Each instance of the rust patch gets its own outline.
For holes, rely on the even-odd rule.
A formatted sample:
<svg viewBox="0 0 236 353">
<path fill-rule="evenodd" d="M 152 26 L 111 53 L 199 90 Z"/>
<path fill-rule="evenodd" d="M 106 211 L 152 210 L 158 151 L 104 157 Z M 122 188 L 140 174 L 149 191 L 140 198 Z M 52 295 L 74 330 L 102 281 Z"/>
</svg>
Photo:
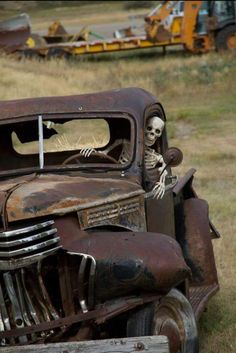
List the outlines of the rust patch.
<svg viewBox="0 0 236 353">
<path fill-rule="evenodd" d="M 94 257 L 97 263 L 96 284 L 96 297 L 106 299 L 139 291 L 145 291 L 154 292 L 159 291 L 168 292 L 171 287 L 183 282 L 186 277 L 190 276 L 190 270 L 184 260 L 181 249 L 176 241 L 168 236 L 156 233 L 114 232 L 100 232 L 90 234 L 83 232 L 82 238 L 73 239 L 70 244 L 68 239 L 64 248 L 69 251 L 85 253 Z"/>
<path fill-rule="evenodd" d="M 113 179 L 106 179 L 106 185 L 103 179 L 64 176 L 46 175 L 41 175 L 34 180 L 26 184 L 20 185 L 17 189 L 13 191 L 8 200 L 7 207 L 8 220 L 13 221 L 49 215 L 51 214 L 60 215 L 79 210 L 118 201 L 124 198 L 135 196 L 144 193 L 140 186 L 130 182 Z"/>
<path fill-rule="evenodd" d="M 183 241 L 183 249 L 186 260 L 193 272 L 193 285 L 209 285 L 214 283 L 218 283 L 216 268 L 211 238 L 208 214 L 208 205 L 206 201 L 194 198 L 191 198 L 184 201 L 185 230 L 185 237 Z"/>
</svg>

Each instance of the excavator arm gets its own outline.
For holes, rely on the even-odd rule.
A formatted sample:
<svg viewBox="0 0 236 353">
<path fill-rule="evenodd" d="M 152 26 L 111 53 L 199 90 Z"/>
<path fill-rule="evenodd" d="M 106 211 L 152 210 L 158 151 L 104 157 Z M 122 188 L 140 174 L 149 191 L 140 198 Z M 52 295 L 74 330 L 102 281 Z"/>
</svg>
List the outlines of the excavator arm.
<svg viewBox="0 0 236 353">
<path fill-rule="evenodd" d="M 159 4 L 157 7 L 152 10 L 150 14 L 145 17 L 146 26 L 145 27 L 147 38 L 149 40 L 152 42 L 160 42 L 169 40 L 171 38 L 171 34 L 165 27 L 163 23 L 163 22 L 171 13 L 173 9 L 179 1 L 163 1 L 163 3 Z"/>
<path fill-rule="evenodd" d="M 170 14 L 174 7 L 178 2 L 179 1 L 163 1 L 163 3 L 158 5 L 158 6 L 151 11 L 151 13 L 146 16 L 145 19 L 146 22 L 153 22 L 155 21 L 160 23 L 162 21 Z"/>
<path fill-rule="evenodd" d="M 165 23 L 166 19 L 173 13 L 173 11 L 177 6 L 180 1 L 164 1 L 155 8 L 150 14 L 145 17 L 146 25 L 146 31 L 147 39 L 153 42 L 158 42 L 169 41 L 175 34 L 174 26 L 170 24 L 167 29 Z M 184 1 L 184 9 L 183 14 L 180 21 L 180 30 L 181 42 L 186 45 L 184 46 L 188 49 L 192 50 L 194 45 L 194 33 L 195 27 L 197 20 L 197 16 L 199 12 L 202 2 L 201 0 L 197 0 L 195 1 Z M 178 16 L 178 9 L 177 11 L 177 15 L 172 17 L 172 23 Z"/>
</svg>

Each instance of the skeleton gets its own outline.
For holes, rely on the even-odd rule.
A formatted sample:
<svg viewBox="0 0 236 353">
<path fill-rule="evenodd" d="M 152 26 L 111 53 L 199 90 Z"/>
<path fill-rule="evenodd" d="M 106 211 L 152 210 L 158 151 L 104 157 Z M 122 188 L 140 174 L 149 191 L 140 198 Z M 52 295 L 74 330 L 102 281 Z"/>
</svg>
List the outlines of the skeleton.
<svg viewBox="0 0 236 353">
<path fill-rule="evenodd" d="M 165 191 L 165 180 L 167 173 L 166 169 L 166 165 L 162 156 L 162 155 L 156 152 L 155 149 L 151 148 L 155 143 L 157 139 L 161 136 L 165 125 L 163 120 L 156 116 L 154 116 L 148 120 L 145 130 L 145 135 L 144 139 L 145 147 L 145 155 L 144 157 L 146 169 L 152 169 L 159 165 L 158 170 L 160 174 L 160 178 L 159 179 L 154 186 L 152 191 L 155 198 L 163 198 Z"/>
<path fill-rule="evenodd" d="M 156 116 L 150 118 L 145 129 L 144 141 L 145 147 L 145 153 L 144 158 L 146 170 L 154 169 L 157 165 L 161 165 L 157 168 L 160 174 L 160 177 L 152 189 L 154 198 L 162 198 L 165 192 L 165 180 L 167 173 L 165 169 L 166 165 L 162 156 L 162 155 L 156 152 L 155 149 L 151 148 L 155 143 L 156 141 L 161 135 L 165 125 L 163 120 Z M 127 163 L 130 159 L 130 142 L 125 139 L 117 139 L 113 144 L 106 149 L 102 151 L 103 155 L 108 153 L 117 146 L 122 144 L 122 151 L 119 158 L 118 162 L 122 164 Z M 85 157 L 89 157 L 92 152 L 99 152 L 92 148 L 84 148 L 80 151 Z"/>
</svg>

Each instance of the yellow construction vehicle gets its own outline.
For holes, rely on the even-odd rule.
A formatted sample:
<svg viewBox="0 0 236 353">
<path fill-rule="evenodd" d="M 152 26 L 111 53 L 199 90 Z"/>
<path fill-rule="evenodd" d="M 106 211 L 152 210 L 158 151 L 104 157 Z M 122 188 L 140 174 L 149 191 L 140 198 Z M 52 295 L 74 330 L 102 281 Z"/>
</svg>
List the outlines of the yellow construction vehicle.
<svg viewBox="0 0 236 353">
<path fill-rule="evenodd" d="M 213 50 L 236 50 L 236 1 L 228 0 L 214 1 L 196 0 L 194 1 L 187 0 L 183 1 L 162 1 L 150 14 L 145 17 L 145 31 L 142 36 L 133 34 L 130 27 L 128 31 L 120 30 L 121 35 L 117 35 L 111 39 L 103 39 L 96 36 L 96 40 L 90 41 L 87 37 L 81 40 L 76 39 L 72 40 L 56 42 L 44 41 L 45 44 L 38 44 L 29 37 L 25 45 L 18 49 L 21 53 L 30 55 L 51 56 L 83 55 L 137 49 L 160 47 L 164 49 L 169 46 L 180 45 L 186 50 L 196 53 L 207 52 Z M 119 29 L 114 32 L 119 34 Z"/>
<path fill-rule="evenodd" d="M 172 42 L 174 38 L 178 38 L 179 43 L 183 44 L 185 48 L 193 52 L 206 51 L 214 49 L 236 49 L 236 1 L 198 1 L 164 1 L 145 18 L 147 39 L 154 43 L 160 43 L 164 41 Z"/>
</svg>

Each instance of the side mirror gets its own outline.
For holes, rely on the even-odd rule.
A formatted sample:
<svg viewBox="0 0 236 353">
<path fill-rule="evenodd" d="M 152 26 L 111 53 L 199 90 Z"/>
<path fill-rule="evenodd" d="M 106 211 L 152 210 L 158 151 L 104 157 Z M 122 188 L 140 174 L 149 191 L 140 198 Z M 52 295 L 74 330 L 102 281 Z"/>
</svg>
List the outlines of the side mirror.
<svg viewBox="0 0 236 353">
<path fill-rule="evenodd" d="M 167 166 L 175 167 L 181 164 L 181 163 L 183 159 L 183 154 L 181 150 L 175 147 L 169 147 L 165 152 L 163 156 L 163 158 Z"/>
</svg>

